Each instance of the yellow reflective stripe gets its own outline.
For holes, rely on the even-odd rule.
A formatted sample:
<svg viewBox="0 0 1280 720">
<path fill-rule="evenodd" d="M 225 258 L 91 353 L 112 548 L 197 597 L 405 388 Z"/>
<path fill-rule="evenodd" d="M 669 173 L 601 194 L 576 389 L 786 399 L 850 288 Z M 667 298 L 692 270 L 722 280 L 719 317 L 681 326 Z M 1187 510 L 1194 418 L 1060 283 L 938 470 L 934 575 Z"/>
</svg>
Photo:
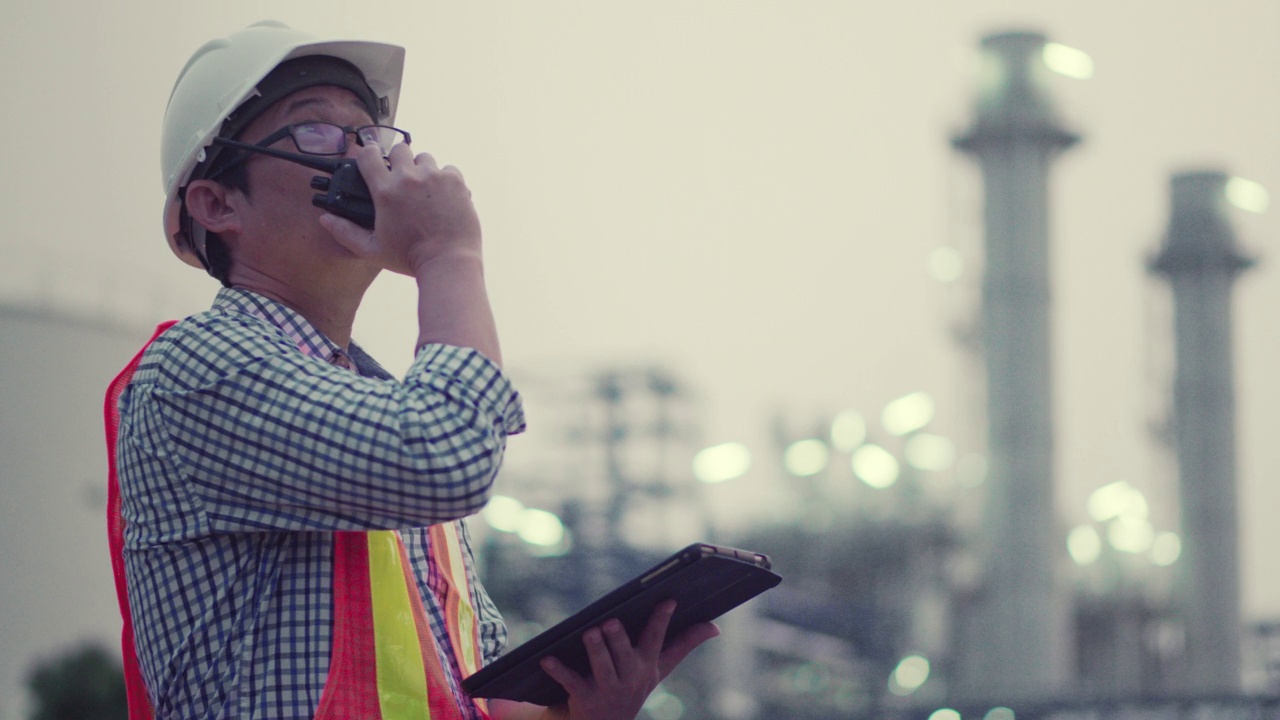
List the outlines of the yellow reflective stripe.
<svg viewBox="0 0 1280 720">
<path fill-rule="evenodd" d="M 430 717 L 425 670 L 422 653 L 403 567 L 399 541 L 394 531 L 372 531 L 367 533 L 375 646 L 376 672 L 382 720 L 420 720 Z"/>
<path fill-rule="evenodd" d="M 471 593 L 467 579 L 456 523 L 450 523 L 443 534 L 445 538 L 453 584 L 458 596 L 457 625 L 460 648 L 465 675 L 474 674 L 479 668 L 476 645 L 476 622 L 475 611 L 471 603 Z"/>
</svg>

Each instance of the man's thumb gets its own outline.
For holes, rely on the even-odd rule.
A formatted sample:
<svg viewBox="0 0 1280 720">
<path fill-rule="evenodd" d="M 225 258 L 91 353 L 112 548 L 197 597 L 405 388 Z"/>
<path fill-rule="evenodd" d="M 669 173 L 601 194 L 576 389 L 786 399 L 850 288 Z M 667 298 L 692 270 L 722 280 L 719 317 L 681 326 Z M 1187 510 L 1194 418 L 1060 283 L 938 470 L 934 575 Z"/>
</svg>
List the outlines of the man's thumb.
<svg viewBox="0 0 1280 720">
<path fill-rule="evenodd" d="M 372 244 L 373 233 L 346 219 L 330 213 L 325 213 L 319 217 L 319 222 L 334 238 L 339 244 L 357 254 L 363 256 L 370 252 Z"/>
</svg>

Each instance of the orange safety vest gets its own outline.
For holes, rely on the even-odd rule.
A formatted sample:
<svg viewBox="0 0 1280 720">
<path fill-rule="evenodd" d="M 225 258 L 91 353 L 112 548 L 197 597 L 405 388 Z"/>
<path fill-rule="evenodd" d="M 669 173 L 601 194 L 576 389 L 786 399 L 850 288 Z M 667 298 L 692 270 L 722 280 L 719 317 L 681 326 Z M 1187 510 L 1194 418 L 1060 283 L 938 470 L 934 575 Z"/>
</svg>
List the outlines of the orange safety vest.
<svg viewBox="0 0 1280 720">
<path fill-rule="evenodd" d="M 396 531 L 334 532 L 333 600 L 334 624 L 329 674 L 316 713 L 317 720 L 461 720 L 462 715 L 449 689 L 403 541 Z M 134 374 L 148 345 L 175 323 L 171 321 L 159 325 L 151 339 L 109 385 L 104 407 L 108 456 L 108 538 L 119 604 L 123 620 L 122 646 L 130 720 L 152 720 L 154 713 L 137 658 L 123 557 L 126 521 L 122 513 L 115 452 L 119 423 L 119 399 Z M 445 619 L 452 651 L 465 677 L 477 671 L 482 660 L 478 628 L 456 523 L 444 523 L 428 527 L 431 560 L 446 578 Z M 487 719 L 487 705 L 479 699 L 473 700 Z"/>
</svg>

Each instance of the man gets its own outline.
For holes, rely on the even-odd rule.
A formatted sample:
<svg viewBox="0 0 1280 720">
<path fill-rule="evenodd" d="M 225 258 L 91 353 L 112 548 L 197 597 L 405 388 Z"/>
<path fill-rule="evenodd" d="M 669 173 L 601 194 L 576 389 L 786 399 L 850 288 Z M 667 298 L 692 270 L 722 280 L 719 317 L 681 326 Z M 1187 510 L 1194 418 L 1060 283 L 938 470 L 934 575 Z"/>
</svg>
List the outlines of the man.
<svg viewBox="0 0 1280 720">
<path fill-rule="evenodd" d="M 524 429 L 520 399 L 502 372 L 498 336 L 484 285 L 480 224 L 461 173 L 409 148 L 409 134 L 393 127 L 404 49 L 375 43 L 317 40 L 277 23 L 261 23 L 203 46 L 182 70 L 165 115 L 162 161 L 166 190 L 165 229 L 171 248 L 187 263 L 203 267 L 223 283 L 211 310 L 162 329 L 111 389 L 107 411 L 119 519 L 113 526 L 113 551 L 125 620 L 125 656 L 131 672 L 131 715 L 173 718 L 565 718 L 599 720 L 634 717 L 661 677 L 716 630 L 700 624 L 663 648 L 671 607 L 661 607 L 635 642 L 614 621 L 583 635 L 594 672 L 587 679 L 551 660 L 543 668 L 570 691 L 567 706 L 552 708 L 471 700 L 460 689 L 461 680 L 502 651 L 506 631 L 477 578 L 464 518 L 485 506 L 509 436 Z M 383 269 L 415 277 L 419 289 L 416 358 L 403 381 L 396 382 L 350 339 L 354 316 L 366 289 Z M 315 159 L 355 160 L 377 211 L 372 230 L 312 204 Z"/>
</svg>

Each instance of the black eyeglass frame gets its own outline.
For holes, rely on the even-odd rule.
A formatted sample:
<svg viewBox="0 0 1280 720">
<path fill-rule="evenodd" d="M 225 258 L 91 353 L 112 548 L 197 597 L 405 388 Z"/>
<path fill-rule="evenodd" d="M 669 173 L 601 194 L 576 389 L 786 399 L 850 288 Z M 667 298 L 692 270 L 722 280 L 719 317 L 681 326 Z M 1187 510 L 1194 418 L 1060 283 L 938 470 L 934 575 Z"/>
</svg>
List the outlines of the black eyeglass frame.
<svg viewBox="0 0 1280 720">
<path fill-rule="evenodd" d="M 251 144 L 220 137 L 213 138 L 213 144 L 241 150 L 240 154 L 221 164 L 204 178 L 212 180 L 228 171 L 254 154 L 263 154 L 296 162 L 318 170 L 332 172 L 336 161 L 326 159 L 345 153 L 348 148 L 346 137 L 354 134 L 358 146 L 362 147 L 366 145 L 360 131 L 370 128 L 379 128 L 394 131 L 402 137 L 405 144 L 411 144 L 411 134 L 407 131 L 387 125 L 372 124 L 355 127 L 320 121 L 307 121 L 288 125 L 281 128 L 255 144 Z M 294 128 L 307 125 L 327 125 L 343 129 L 341 148 L 334 152 L 324 153 L 315 153 L 302 150 L 294 133 Z M 299 153 L 293 153 L 268 147 L 286 137 L 290 138 Z M 309 163 L 306 158 L 316 158 Z"/>
</svg>

